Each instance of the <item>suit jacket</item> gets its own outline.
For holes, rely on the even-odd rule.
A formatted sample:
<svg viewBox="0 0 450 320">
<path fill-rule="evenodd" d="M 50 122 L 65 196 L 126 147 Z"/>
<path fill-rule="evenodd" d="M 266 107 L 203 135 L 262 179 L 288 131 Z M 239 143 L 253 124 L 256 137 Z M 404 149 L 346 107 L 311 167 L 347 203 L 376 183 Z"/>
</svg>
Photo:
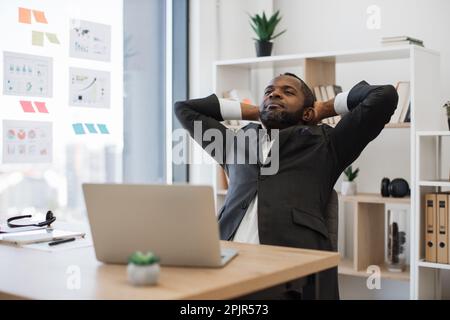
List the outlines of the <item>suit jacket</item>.
<svg viewBox="0 0 450 320">
<path fill-rule="evenodd" d="M 348 113 L 344 115 L 335 128 L 325 125 L 296 125 L 279 131 L 279 171 L 272 175 L 261 175 L 261 163 L 251 164 L 227 163 L 227 152 L 231 151 L 223 140 L 223 152 L 209 152 L 213 157 L 220 162 L 229 178 L 229 188 L 224 204 L 219 213 L 220 237 L 224 240 L 231 240 L 255 195 L 258 194 L 258 227 L 260 243 L 265 244 L 322 250 L 332 250 L 331 245 L 324 219 L 324 213 L 332 190 L 342 171 L 357 158 L 370 141 L 377 137 L 394 112 L 398 101 L 396 89 L 390 85 L 372 86 L 363 80 L 351 89 L 347 98 Z M 210 129 L 215 129 L 225 137 L 228 129 L 223 125 L 218 98 L 214 94 L 202 99 L 196 99 L 175 103 L 175 114 L 185 129 L 194 137 L 194 121 L 200 121 L 203 133 Z M 320 292 L 322 298 L 338 298 L 337 272 L 335 268 L 323 273 Z M 194 139 L 207 151 L 211 142 L 198 136 Z M 260 125 L 252 123 L 243 128 L 244 131 L 260 129 Z"/>
</svg>

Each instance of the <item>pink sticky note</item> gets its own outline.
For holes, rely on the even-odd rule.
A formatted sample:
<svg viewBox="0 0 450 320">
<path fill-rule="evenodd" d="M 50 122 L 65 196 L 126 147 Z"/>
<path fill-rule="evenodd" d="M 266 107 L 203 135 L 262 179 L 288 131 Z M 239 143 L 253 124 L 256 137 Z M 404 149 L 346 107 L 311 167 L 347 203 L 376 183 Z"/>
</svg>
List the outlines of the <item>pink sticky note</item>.
<svg viewBox="0 0 450 320">
<path fill-rule="evenodd" d="M 48 113 L 48 111 L 46 107 L 45 102 L 39 102 L 35 101 L 34 103 L 38 111 L 38 112 L 43 113 Z"/>
<path fill-rule="evenodd" d="M 31 23 L 31 11 L 28 9 L 19 7 L 18 10 L 19 17 L 18 18 L 20 23 L 32 24 Z"/>
<path fill-rule="evenodd" d="M 33 108 L 31 101 L 20 101 L 20 103 L 24 112 L 29 113 L 33 113 L 36 111 Z"/>
<path fill-rule="evenodd" d="M 47 24 L 47 20 L 43 11 L 33 10 L 33 14 L 35 19 L 38 23 L 42 23 Z"/>
</svg>

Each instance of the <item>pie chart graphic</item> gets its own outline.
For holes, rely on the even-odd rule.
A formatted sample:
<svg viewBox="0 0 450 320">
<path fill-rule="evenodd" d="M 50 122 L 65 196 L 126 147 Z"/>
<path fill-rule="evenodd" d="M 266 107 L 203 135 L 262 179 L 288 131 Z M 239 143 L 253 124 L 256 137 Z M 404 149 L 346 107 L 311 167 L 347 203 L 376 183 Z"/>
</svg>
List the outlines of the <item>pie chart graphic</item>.
<svg viewBox="0 0 450 320">
<path fill-rule="evenodd" d="M 35 139 L 36 137 L 36 132 L 34 130 L 30 130 L 28 133 L 28 137 L 31 139 Z"/>
<path fill-rule="evenodd" d="M 15 138 L 15 131 L 13 129 L 9 129 L 11 130 L 8 130 L 8 139 L 12 139 L 11 140 Z"/>
<path fill-rule="evenodd" d="M 20 129 L 17 134 L 18 139 L 20 140 L 24 140 L 26 138 L 26 134 L 24 130 Z"/>
</svg>

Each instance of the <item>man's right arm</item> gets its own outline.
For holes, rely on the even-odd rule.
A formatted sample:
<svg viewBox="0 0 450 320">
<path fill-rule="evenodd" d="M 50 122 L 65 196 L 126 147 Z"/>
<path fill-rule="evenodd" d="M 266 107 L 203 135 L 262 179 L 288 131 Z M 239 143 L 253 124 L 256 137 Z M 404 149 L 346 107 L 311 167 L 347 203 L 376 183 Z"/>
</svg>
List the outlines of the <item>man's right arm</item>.
<svg viewBox="0 0 450 320">
<path fill-rule="evenodd" d="M 366 81 L 361 81 L 348 92 L 337 95 L 334 102 L 335 108 L 338 114 L 345 114 L 330 134 L 330 138 L 337 158 L 338 166 L 338 174 L 356 159 L 369 142 L 376 138 L 389 121 L 397 106 L 398 99 L 398 95 L 395 88 L 391 85 L 369 85 Z"/>
<path fill-rule="evenodd" d="M 220 99 L 214 94 L 207 97 L 199 99 L 194 99 L 176 102 L 174 108 L 175 114 L 181 124 L 189 133 L 200 146 L 204 149 L 212 142 L 208 139 L 204 139 L 204 133 L 209 129 L 218 130 L 222 136 L 223 144 L 223 150 L 225 151 L 225 142 L 227 128 L 220 122 L 226 120 L 259 120 L 259 111 L 258 107 L 230 100 Z M 216 155 L 211 155 L 219 162 L 225 160 L 225 152 L 223 152 L 223 159 L 217 159 Z M 194 132 L 196 127 L 201 128 L 200 132 Z M 197 121 L 197 127 L 195 124 Z"/>
</svg>

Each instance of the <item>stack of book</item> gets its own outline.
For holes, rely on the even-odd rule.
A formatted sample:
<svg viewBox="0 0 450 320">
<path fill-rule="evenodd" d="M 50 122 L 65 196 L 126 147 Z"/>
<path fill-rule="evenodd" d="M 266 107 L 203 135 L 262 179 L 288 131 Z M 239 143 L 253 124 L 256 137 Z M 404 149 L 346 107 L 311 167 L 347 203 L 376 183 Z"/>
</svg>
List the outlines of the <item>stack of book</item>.
<svg viewBox="0 0 450 320">
<path fill-rule="evenodd" d="M 333 99 L 337 94 L 342 92 L 342 90 L 341 86 L 335 85 L 329 85 L 325 86 L 321 85 L 322 86 L 317 86 L 313 88 L 314 94 L 317 101 L 327 101 Z M 338 115 L 333 117 L 327 118 L 322 120 L 322 123 L 334 126 L 338 123 L 342 116 Z"/>
<path fill-rule="evenodd" d="M 413 38 L 408 36 L 396 36 L 392 37 L 383 37 L 381 41 L 382 45 L 386 46 L 395 45 L 411 45 L 424 46 L 423 41 L 418 39 Z"/>
</svg>

